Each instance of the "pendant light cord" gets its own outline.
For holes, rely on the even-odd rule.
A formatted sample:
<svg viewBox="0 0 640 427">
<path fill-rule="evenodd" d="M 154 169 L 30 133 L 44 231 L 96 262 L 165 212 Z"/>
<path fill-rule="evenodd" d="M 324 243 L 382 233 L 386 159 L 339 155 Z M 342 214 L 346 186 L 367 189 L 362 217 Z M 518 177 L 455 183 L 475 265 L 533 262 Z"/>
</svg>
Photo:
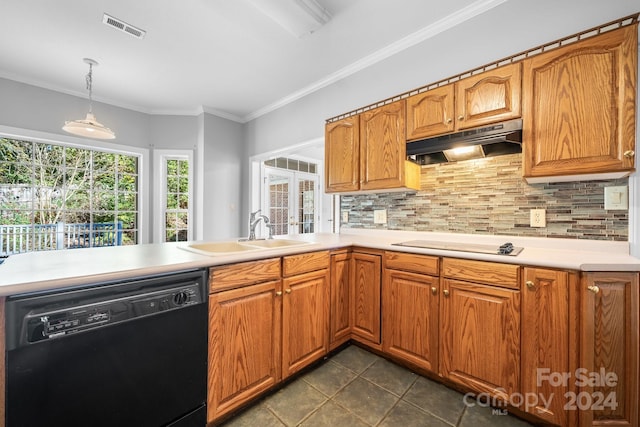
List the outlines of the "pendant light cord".
<svg viewBox="0 0 640 427">
<path fill-rule="evenodd" d="M 92 68 L 93 64 L 89 62 L 89 71 L 87 75 L 86 76 L 86 88 L 88 89 L 89 93 L 89 113 L 93 114 L 92 113 Z"/>
</svg>

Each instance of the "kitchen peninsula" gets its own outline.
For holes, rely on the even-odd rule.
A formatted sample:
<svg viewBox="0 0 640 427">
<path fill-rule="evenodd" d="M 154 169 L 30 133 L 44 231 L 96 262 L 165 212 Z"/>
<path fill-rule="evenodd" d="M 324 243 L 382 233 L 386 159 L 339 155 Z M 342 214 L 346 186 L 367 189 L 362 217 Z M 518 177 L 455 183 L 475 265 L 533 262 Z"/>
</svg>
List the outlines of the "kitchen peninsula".
<svg viewBox="0 0 640 427">
<path fill-rule="evenodd" d="M 117 280 L 132 279 L 194 269 L 209 269 L 209 351 L 208 422 L 215 423 L 349 340 L 355 342 L 452 387 L 477 393 L 486 393 L 509 404 L 509 409 L 533 422 L 581 426 L 598 425 L 592 420 L 602 415 L 597 411 L 567 411 L 559 399 L 550 407 L 514 405 L 513 396 L 535 393 L 546 396 L 585 393 L 616 392 L 615 417 L 637 420 L 637 402 L 638 326 L 638 279 L 640 260 L 629 255 L 628 243 L 545 238 L 345 229 L 341 235 L 317 234 L 287 237 L 306 241 L 298 245 L 205 256 L 171 243 L 31 253 L 13 256 L 0 266 L 0 292 L 4 297 L 33 292 L 58 290 Z M 237 338 L 226 334 L 223 324 L 245 322 L 248 338 L 270 336 L 271 355 L 261 363 L 262 370 L 243 372 L 244 383 L 234 388 L 218 366 L 232 367 L 232 372 L 245 369 L 242 361 L 268 357 L 263 342 L 245 342 L 241 356 L 229 349 L 238 345 Z M 535 381 L 539 368 L 549 372 L 573 372 L 579 368 L 616 373 L 621 380 L 612 389 Z M 440 241 L 459 249 L 462 244 L 500 246 L 507 242 L 522 250 L 517 256 L 401 246 L 396 244 L 415 240 Z M 457 355 L 470 341 L 476 346 L 473 361 L 462 363 Z M 250 318 L 233 318 L 234 313 L 264 313 Z M 309 318 L 313 326 L 301 330 L 298 321 Z M 611 359 L 603 357 L 613 349 L 623 353 Z"/>
</svg>

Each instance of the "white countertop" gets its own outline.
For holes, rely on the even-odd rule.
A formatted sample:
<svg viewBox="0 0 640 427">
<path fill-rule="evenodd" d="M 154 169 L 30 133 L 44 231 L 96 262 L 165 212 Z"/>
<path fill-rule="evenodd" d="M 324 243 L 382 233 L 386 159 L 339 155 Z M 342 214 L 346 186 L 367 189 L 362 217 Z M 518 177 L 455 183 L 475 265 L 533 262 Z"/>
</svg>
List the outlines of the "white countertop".
<svg viewBox="0 0 640 427">
<path fill-rule="evenodd" d="M 0 296 L 10 295 L 170 272 L 281 256 L 304 252 L 353 246 L 481 260 L 584 271 L 640 271 L 640 259 L 630 256 L 628 242 L 619 242 L 502 236 L 353 229 L 343 229 L 341 234 L 312 234 L 286 237 L 308 241 L 306 245 L 241 252 L 225 255 L 206 256 L 181 249 L 186 243 L 165 243 L 26 253 L 10 256 L 0 267 Z M 507 256 L 394 246 L 393 244 L 411 240 L 422 240 L 500 245 L 508 241 L 525 249 L 517 256 Z"/>
</svg>

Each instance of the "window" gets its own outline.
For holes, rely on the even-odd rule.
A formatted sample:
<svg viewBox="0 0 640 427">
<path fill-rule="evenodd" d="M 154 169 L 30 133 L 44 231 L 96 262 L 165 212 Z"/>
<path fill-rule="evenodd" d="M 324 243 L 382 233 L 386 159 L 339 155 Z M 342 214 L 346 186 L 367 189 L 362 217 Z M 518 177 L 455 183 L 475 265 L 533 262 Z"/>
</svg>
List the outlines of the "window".
<svg viewBox="0 0 640 427">
<path fill-rule="evenodd" d="M 130 245 L 139 243 L 139 155 L 106 151 L 53 143 L 0 138 L 0 256 L 32 251 L 101 246 Z"/>
<path fill-rule="evenodd" d="M 156 219 L 158 226 L 157 232 L 163 242 L 174 242 L 191 240 L 193 227 L 192 222 L 192 181 L 192 153 L 187 151 L 167 150 L 157 150 L 153 153 L 158 155 L 156 170 L 162 173 L 156 175 L 156 182 L 161 183 L 162 193 L 158 198 L 161 217 Z"/>
</svg>

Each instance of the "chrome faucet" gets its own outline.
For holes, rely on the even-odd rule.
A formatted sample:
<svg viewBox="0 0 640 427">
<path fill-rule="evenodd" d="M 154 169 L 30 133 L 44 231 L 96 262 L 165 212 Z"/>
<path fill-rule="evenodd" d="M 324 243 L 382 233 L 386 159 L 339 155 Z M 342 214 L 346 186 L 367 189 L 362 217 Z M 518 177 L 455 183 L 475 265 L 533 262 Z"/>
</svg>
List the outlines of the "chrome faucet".
<svg viewBox="0 0 640 427">
<path fill-rule="evenodd" d="M 263 215 L 257 215 L 261 212 L 260 208 L 259 210 L 250 213 L 249 224 L 249 233 L 248 240 L 256 240 L 255 229 L 260 220 L 263 220 L 265 224 L 269 230 L 269 239 L 273 239 L 272 234 L 273 226 L 270 222 L 270 220 L 267 216 Z"/>
</svg>

